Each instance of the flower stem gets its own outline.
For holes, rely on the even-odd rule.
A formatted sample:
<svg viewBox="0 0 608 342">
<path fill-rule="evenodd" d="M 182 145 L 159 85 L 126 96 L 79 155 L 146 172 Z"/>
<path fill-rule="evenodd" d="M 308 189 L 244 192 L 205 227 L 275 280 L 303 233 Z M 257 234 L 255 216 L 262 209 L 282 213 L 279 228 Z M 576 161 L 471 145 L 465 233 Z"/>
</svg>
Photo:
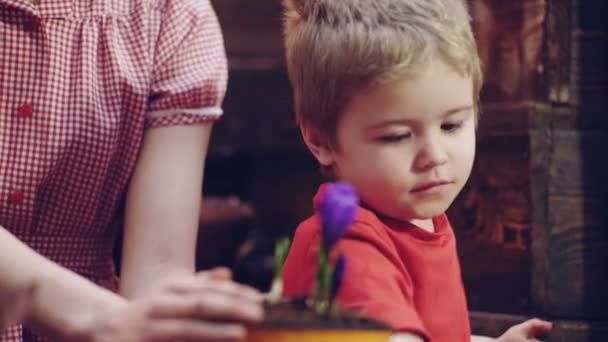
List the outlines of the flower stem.
<svg viewBox="0 0 608 342">
<path fill-rule="evenodd" d="M 314 305 L 317 313 L 324 313 L 328 310 L 332 275 L 332 270 L 329 261 L 328 251 L 321 244 L 318 256 L 317 275 L 317 282 L 315 290 Z"/>
</svg>

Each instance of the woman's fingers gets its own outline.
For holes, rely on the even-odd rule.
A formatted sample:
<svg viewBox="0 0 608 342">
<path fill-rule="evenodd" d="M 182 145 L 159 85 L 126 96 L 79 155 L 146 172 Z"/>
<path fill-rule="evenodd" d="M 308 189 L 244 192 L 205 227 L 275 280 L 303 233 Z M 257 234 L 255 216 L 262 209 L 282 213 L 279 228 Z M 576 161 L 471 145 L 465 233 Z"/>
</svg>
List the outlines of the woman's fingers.
<svg viewBox="0 0 608 342">
<path fill-rule="evenodd" d="M 242 323 L 254 323 L 263 320 L 262 296 L 259 292 L 249 287 L 238 284 L 230 280 L 231 275 L 229 270 L 225 268 L 220 268 L 193 275 L 170 279 L 150 293 L 141 299 L 146 329 L 143 340 L 162 341 L 237 341 L 243 339 L 245 334 L 245 328 Z"/>
<path fill-rule="evenodd" d="M 237 297 L 242 300 L 254 302 L 259 302 L 263 301 L 263 296 L 256 290 L 250 287 L 238 284 L 230 280 L 225 278 L 225 274 L 221 275 L 222 270 L 217 270 L 216 273 L 200 273 L 193 277 L 170 283 L 167 288 L 170 293 L 179 294 L 186 294 L 193 295 L 198 294 L 203 295 L 217 293 Z"/>
<path fill-rule="evenodd" d="M 238 321 L 249 322 L 259 322 L 263 317 L 263 311 L 260 304 L 238 300 L 234 297 L 218 294 L 208 294 L 210 295 L 190 296 L 167 296 L 157 300 L 149 312 L 151 318 L 185 318 L 204 320 Z"/>
<path fill-rule="evenodd" d="M 225 342 L 242 341 L 246 335 L 246 329 L 243 325 L 230 323 L 224 323 L 207 321 L 189 320 L 168 320 L 157 320 L 150 324 L 145 340 L 157 342 L 172 341 L 204 341 Z"/>
<path fill-rule="evenodd" d="M 205 276 L 213 279 L 224 280 L 228 280 L 232 278 L 232 273 L 230 269 L 225 267 L 218 267 L 207 271 L 201 272 L 196 276 Z"/>
<path fill-rule="evenodd" d="M 175 319 L 180 318 L 189 319 L 254 322 L 260 321 L 263 317 L 263 310 L 260 302 L 252 301 L 242 296 L 229 293 L 217 292 L 202 292 L 193 294 L 167 294 L 155 299 L 149 311 L 150 317 L 159 319 L 164 318 L 168 318 Z"/>
</svg>

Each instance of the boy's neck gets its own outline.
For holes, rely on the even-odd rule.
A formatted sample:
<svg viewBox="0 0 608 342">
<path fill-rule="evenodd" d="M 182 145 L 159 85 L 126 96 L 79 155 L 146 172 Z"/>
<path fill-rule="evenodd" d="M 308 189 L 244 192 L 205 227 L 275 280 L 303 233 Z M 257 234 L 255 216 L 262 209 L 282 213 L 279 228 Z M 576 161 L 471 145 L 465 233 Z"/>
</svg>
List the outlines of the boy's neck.
<svg viewBox="0 0 608 342">
<path fill-rule="evenodd" d="M 436 232 L 434 224 L 433 219 L 424 219 L 420 220 L 416 219 L 409 220 L 405 220 L 394 218 L 388 217 L 390 216 L 385 216 L 371 208 L 366 206 L 364 203 L 361 203 L 361 206 L 373 212 L 380 218 L 384 220 L 395 222 L 408 222 L 413 225 L 419 228 L 432 233 Z"/>
<path fill-rule="evenodd" d="M 411 220 L 410 222 L 416 226 L 424 230 L 435 233 L 435 228 L 434 223 L 432 219 L 426 219 L 424 220 Z"/>
</svg>

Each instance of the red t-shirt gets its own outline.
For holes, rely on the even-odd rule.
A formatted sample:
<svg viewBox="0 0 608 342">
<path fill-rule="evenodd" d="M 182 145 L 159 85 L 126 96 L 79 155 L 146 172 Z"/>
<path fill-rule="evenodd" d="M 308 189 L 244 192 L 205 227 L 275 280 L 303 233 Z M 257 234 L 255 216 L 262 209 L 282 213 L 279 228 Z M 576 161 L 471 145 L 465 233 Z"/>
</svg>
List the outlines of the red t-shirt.
<svg viewBox="0 0 608 342">
<path fill-rule="evenodd" d="M 371 211 L 360 208 L 352 225 L 344 238 L 340 240 L 331 253 L 346 253 L 347 265 L 342 287 L 338 295 L 338 303 L 342 308 L 355 309 L 367 316 L 388 323 L 394 330 L 417 334 L 429 341 L 442 342 L 470 341 L 470 328 L 466 301 L 457 254 L 454 234 L 446 216 L 442 215 L 434 220 L 435 232 L 431 233 L 408 223 L 383 222 Z M 314 290 L 318 248 L 320 237 L 320 220 L 316 214 L 302 223 L 297 229 L 292 247 L 284 267 L 284 297 L 292 297 L 302 295 L 311 296 Z"/>
</svg>

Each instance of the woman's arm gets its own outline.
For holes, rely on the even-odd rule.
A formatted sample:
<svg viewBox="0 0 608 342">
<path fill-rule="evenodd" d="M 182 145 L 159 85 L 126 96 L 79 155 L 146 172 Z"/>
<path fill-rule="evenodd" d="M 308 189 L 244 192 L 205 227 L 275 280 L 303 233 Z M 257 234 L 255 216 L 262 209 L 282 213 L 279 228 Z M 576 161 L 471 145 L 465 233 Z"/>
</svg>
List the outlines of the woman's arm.
<svg viewBox="0 0 608 342">
<path fill-rule="evenodd" d="M 75 274 L 60 267 L 36 253 L 0 226 L 0 297 L 6 298 L 12 293 L 24 291 L 34 288 L 29 299 L 28 312 L 25 318 L 31 324 L 53 336 L 66 338 L 79 329 L 83 322 L 92 319 L 93 308 L 97 311 L 111 310 L 124 305 L 124 301 L 116 295 L 100 288 Z"/>
<path fill-rule="evenodd" d="M 130 302 L 49 261 L 33 251 L 0 226 L 0 300 L 7 298 L 21 289 L 34 289 L 24 319 L 27 324 L 54 340 L 98 342 L 131 341 L 157 341 L 193 340 L 204 341 L 212 340 L 233 341 L 241 340 L 246 332 L 240 322 L 255 322 L 262 318 L 261 297 L 256 291 L 230 282 L 230 274 L 225 270 L 216 270 L 183 277 L 172 277 L 156 284 L 138 299 Z M 11 310 L 10 304 L 3 301 L 0 310 Z"/>
<path fill-rule="evenodd" d="M 204 163 L 208 144 L 212 128 L 212 123 L 198 125 L 151 128 L 145 133 L 142 150 L 128 191 L 121 277 L 121 294 L 129 298 L 133 298 L 154 283 L 173 274 L 193 274 L 195 265 L 195 247 L 198 229 Z"/>
</svg>

